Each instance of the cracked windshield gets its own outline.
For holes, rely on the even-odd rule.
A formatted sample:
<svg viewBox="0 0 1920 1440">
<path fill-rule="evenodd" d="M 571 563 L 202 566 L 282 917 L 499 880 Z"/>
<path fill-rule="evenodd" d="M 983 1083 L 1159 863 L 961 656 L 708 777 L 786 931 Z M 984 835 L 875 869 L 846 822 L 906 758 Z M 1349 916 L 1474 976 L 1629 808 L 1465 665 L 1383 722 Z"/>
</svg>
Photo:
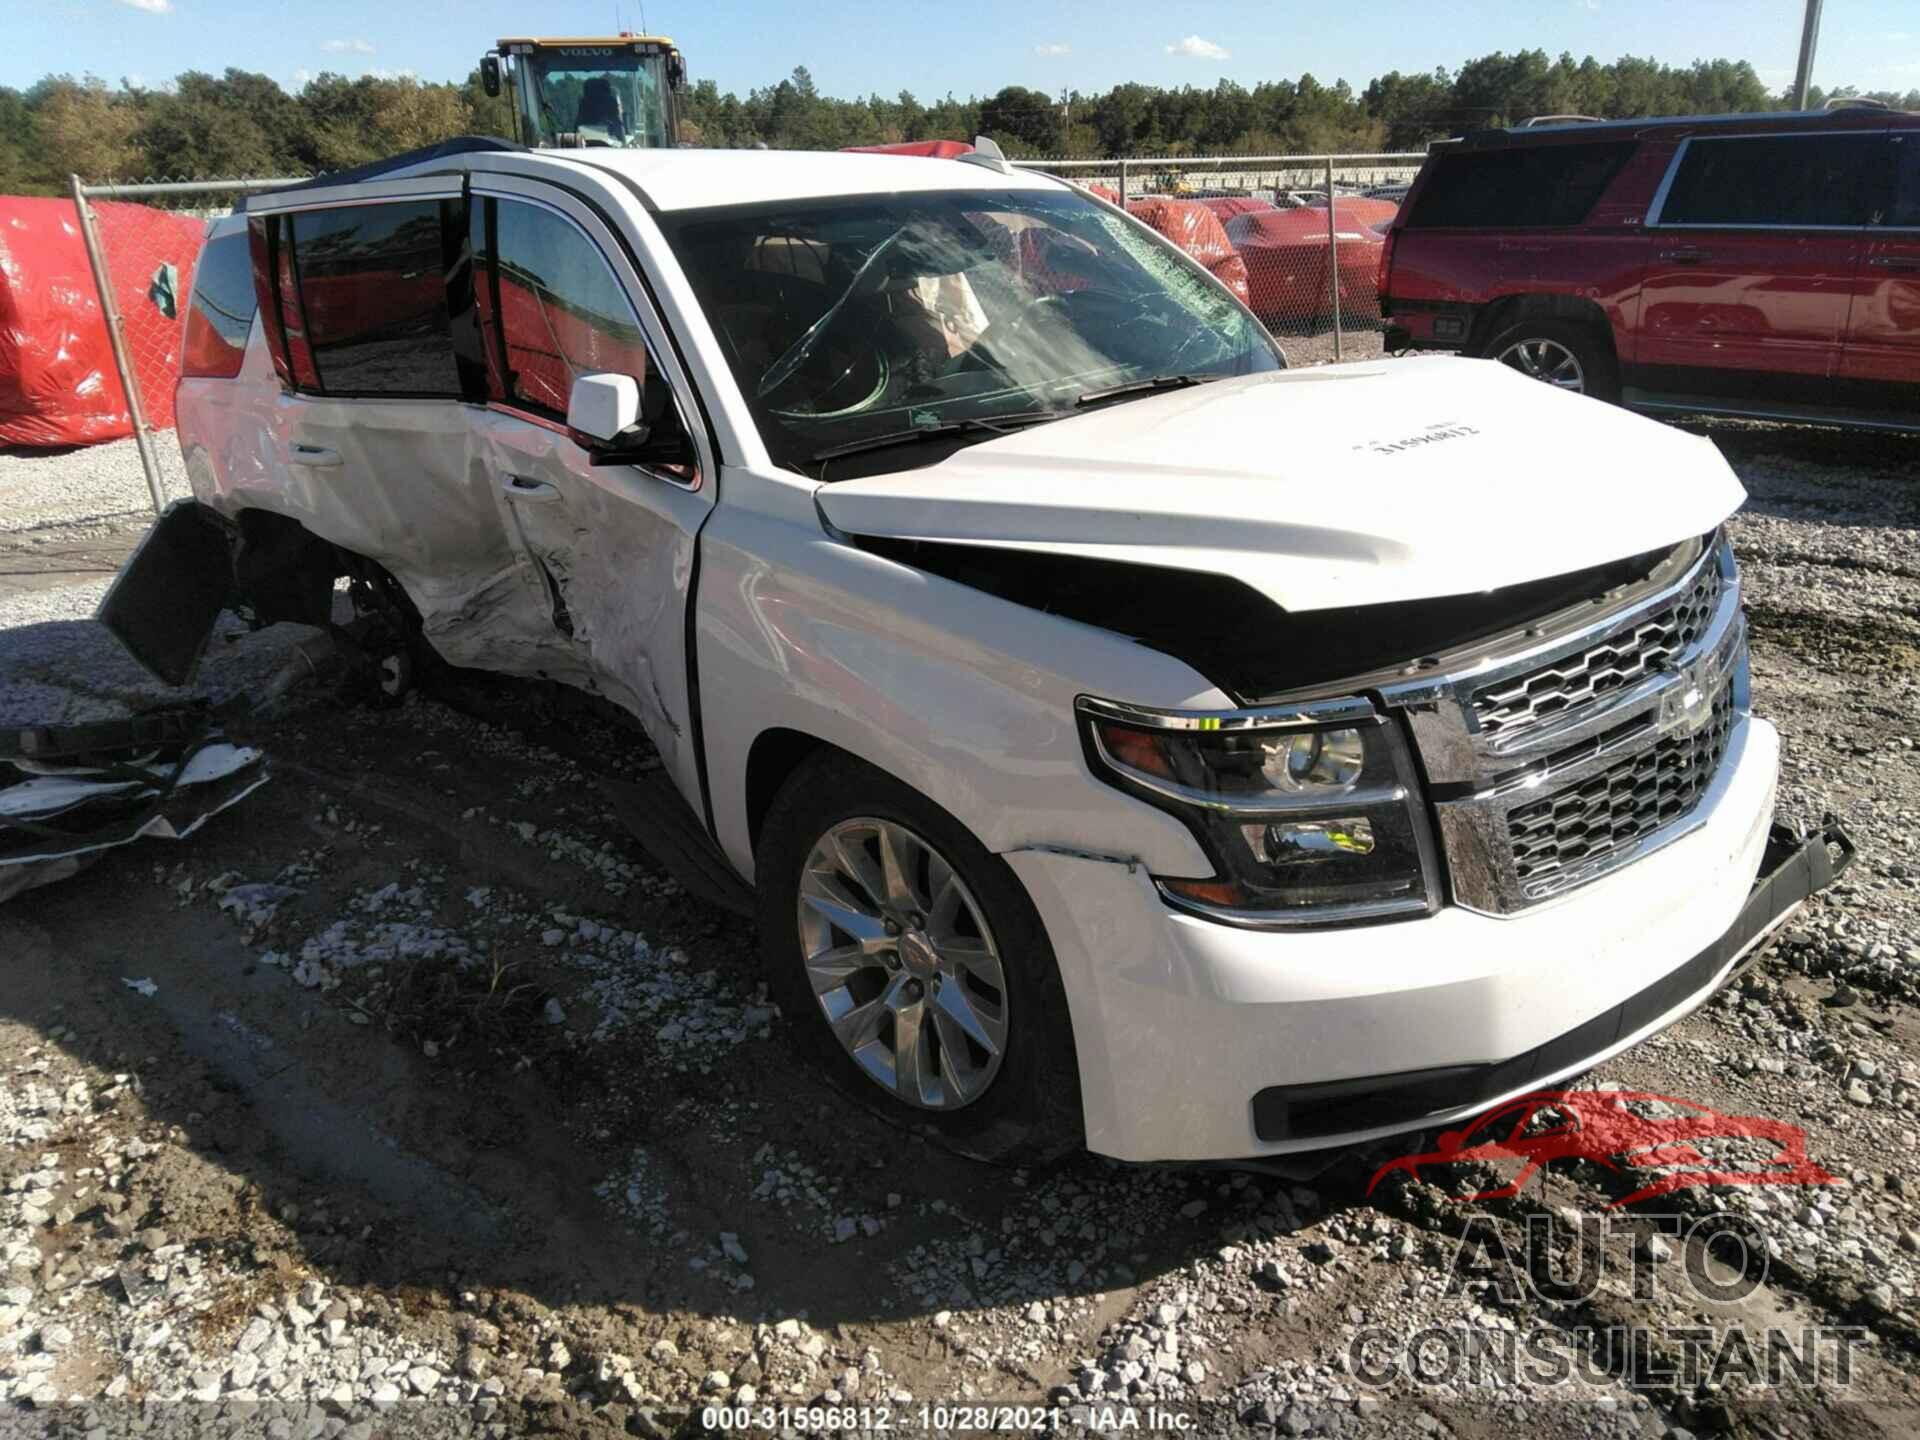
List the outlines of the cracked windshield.
<svg viewBox="0 0 1920 1440">
<path fill-rule="evenodd" d="M 1171 246 L 1114 210 L 1077 195 L 966 190 L 699 211 L 666 219 L 669 238 L 686 267 L 775 462 L 827 478 L 928 464 L 963 444 L 1164 388 L 1282 368 L 1285 359 L 1249 314 Z"/>
</svg>

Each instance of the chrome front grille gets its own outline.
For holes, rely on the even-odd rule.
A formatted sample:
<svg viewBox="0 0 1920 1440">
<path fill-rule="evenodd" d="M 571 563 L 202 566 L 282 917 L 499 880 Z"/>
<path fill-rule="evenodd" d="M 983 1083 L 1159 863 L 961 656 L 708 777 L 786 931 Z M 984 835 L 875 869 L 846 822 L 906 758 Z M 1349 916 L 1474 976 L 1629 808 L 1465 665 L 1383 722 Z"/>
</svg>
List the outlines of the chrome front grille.
<svg viewBox="0 0 1920 1440">
<path fill-rule="evenodd" d="M 1507 819 L 1515 872 L 1523 884 L 1563 875 L 1586 866 L 1686 816 L 1700 800 L 1725 755 L 1733 724 L 1732 680 L 1726 682 L 1712 704 L 1708 723 L 1694 732 L 1669 734 L 1588 778 L 1511 809 Z"/>
<path fill-rule="evenodd" d="M 1512 636 L 1434 662 L 1380 688 L 1386 704 L 1403 715 L 1421 755 L 1455 903 L 1489 914 L 1513 914 L 1598 878 L 1686 834 L 1699 823 L 1700 805 L 1735 741 L 1749 703 L 1745 628 L 1732 552 L 1718 536 L 1678 548 L 1644 582 L 1608 597 L 1596 619 L 1584 605 Z"/>
<path fill-rule="evenodd" d="M 1474 690 L 1471 702 L 1482 733 L 1493 734 L 1518 730 L 1574 709 L 1658 672 L 1697 644 L 1717 609 L 1723 583 L 1718 565 L 1703 565 L 1684 589 L 1664 605 L 1617 626 L 1595 643 L 1537 668 Z"/>
</svg>

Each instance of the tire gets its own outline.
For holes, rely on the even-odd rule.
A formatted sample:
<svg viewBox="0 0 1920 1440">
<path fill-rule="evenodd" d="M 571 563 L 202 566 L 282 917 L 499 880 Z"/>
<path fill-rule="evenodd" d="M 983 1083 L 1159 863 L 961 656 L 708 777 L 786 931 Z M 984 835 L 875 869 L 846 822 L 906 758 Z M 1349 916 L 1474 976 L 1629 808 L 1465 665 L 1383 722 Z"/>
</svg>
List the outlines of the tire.
<svg viewBox="0 0 1920 1440">
<path fill-rule="evenodd" d="M 770 986 L 802 1051 L 856 1102 L 973 1159 L 1014 1166 L 1046 1163 L 1084 1144 L 1077 1064 L 1064 990 L 1046 933 L 1018 878 L 952 816 L 894 778 L 840 751 L 825 751 L 803 764 L 777 793 L 763 824 L 756 855 L 762 956 Z M 881 843 L 891 844 L 911 900 L 875 898 L 872 889 L 884 888 Z M 906 1065 L 900 1065 L 898 1017 L 915 1017 Z M 844 1043 L 827 1016 L 831 1006 L 853 1040 Z M 821 860 L 827 853 L 851 858 L 854 869 Z M 897 914 L 902 916 L 892 939 L 882 927 Z M 869 952 L 854 956 L 856 936 L 866 938 Z M 870 889 L 854 880 L 855 867 L 870 878 Z M 932 899 L 935 886 L 947 896 L 944 908 Z M 957 893 L 942 882 L 949 873 L 960 883 Z M 811 898 L 802 910 L 803 879 Z"/>
<path fill-rule="evenodd" d="M 1563 388 L 1609 402 L 1617 401 L 1619 393 L 1618 367 L 1610 345 L 1591 325 L 1561 317 L 1540 316 L 1503 328 L 1480 352 L 1486 357 Z M 1568 383 L 1553 376 L 1572 378 L 1567 363 L 1577 372 L 1578 383 Z"/>
</svg>

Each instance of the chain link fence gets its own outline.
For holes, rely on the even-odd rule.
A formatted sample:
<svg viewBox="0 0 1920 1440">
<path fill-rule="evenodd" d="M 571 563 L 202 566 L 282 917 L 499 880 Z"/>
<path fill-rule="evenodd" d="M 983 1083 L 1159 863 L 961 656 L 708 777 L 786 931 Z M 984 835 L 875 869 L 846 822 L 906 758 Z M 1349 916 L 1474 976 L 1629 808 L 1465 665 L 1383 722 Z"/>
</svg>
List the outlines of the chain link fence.
<svg viewBox="0 0 1920 1440">
<path fill-rule="evenodd" d="M 164 507 L 164 483 L 155 445 L 155 432 L 173 427 L 173 395 L 180 376 L 186 312 L 194 266 L 210 219 L 226 214 L 240 196 L 293 183 L 294 179 L 276 178 L 125 184 L 87 184 L 72 176 L 70 187 L 132 432 L 138 446 L 156 512 Z"/>
<path fill-rule="evenodd" d="M 1423 152 L 1379 154 L 1020 160 L 1014 165 L 1060 176 L 1103 193 L 1182 245 L 1232 288 L 1277 335 L 1295 364 L 1377 355 L 1382 327 L 1376 282 L 1386 230 L 1425 158 Z"/>
</svg>

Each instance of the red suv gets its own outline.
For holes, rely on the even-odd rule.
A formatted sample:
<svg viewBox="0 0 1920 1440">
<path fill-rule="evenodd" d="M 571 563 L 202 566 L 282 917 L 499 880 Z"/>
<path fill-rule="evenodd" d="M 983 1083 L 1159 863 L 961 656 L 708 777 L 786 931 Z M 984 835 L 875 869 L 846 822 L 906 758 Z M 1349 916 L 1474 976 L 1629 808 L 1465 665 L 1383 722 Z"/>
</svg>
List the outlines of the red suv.
<svg viewBox="0 0 1920 1440">
<path fill-rule="evenodd" d="M 1862 107 L 1822 112 L 1586 123 L 1478 133 L 1434 147 L 1389 232 L 1379 269 L 1388 350 L 1442 349 L 1495 358 L 1556 385 L 1652 411 L 1712 412 L 1920 430 L 1920 115 Z"/>
</svg>

